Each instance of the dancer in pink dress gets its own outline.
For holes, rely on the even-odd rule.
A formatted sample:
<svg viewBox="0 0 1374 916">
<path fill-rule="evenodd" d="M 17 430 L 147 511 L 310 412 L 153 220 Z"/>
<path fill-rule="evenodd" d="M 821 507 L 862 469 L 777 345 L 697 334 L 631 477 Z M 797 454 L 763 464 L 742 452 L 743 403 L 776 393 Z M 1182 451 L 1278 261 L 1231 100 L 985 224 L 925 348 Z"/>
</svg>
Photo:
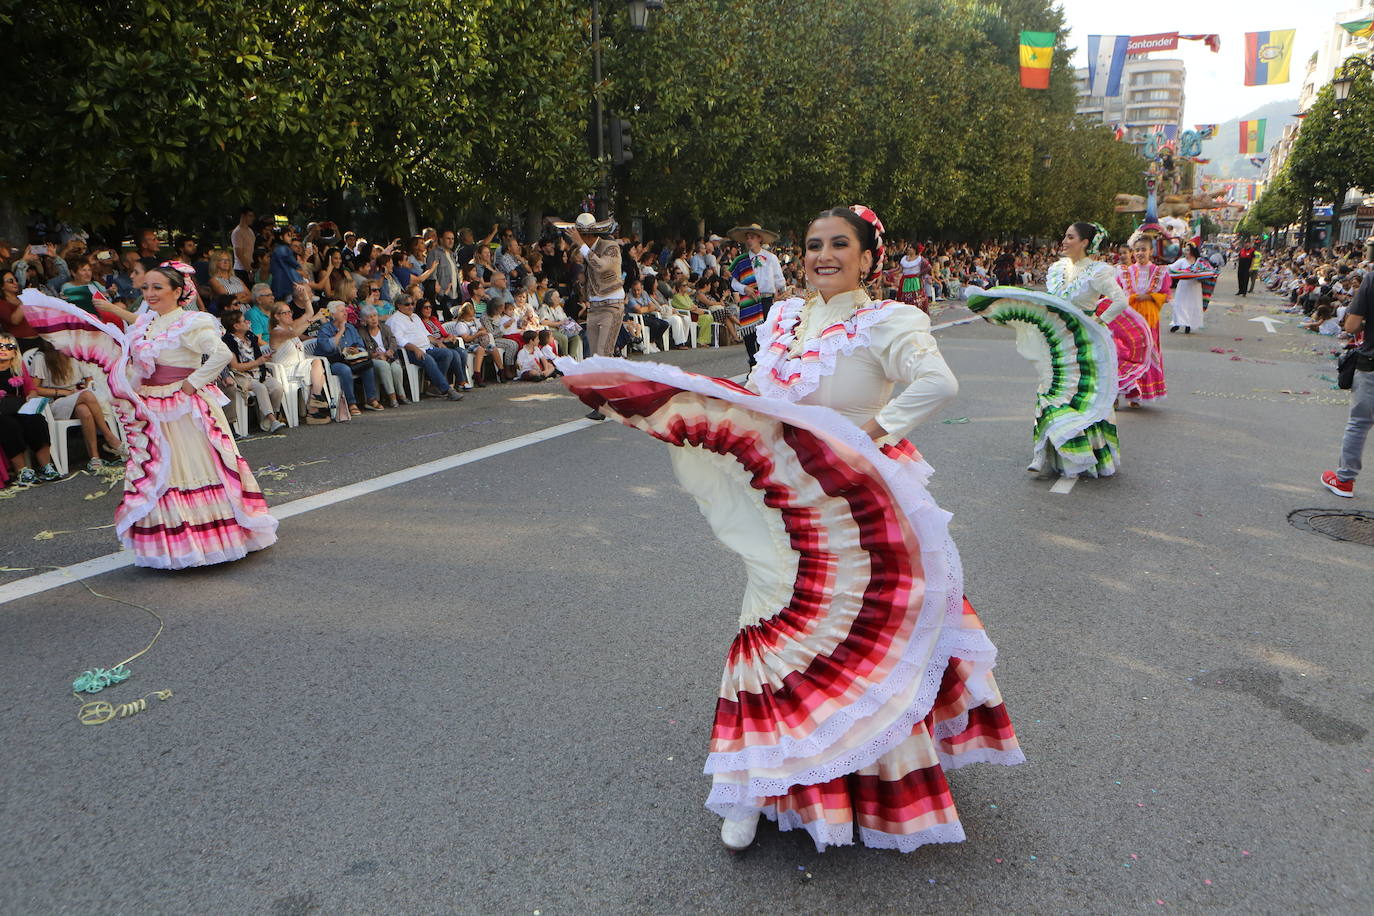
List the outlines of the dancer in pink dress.
<svg viewBox="0 0 1374 916">
<path fill-rule="evenodd" d="M 1144 370 L 1132 384 L 1122 390 L 1131 408 L 1140 407 L 1143 403 L 1163 401 L 1167 393 L 1162 359 L 1161 336 L 1159 323 L 1162 307 L 1168 298 L 1171 284 L 1170 271 L 1165 267 L 1152 262 L 1152 242 L 1137 232 L 1130 240 L 1132 262 L 1118 269 L 1118 282 L 1126 292 L 1130 305 L 1147 323 L 1152 343 L 1150 355 Z"/>
<path fill-rule="evenodd" d="M 127 329 L 116 328 L 70 304 L 30 289 L 22 295 L 29 322 L 56 347 L 71 357 L 100 366 L 107 373 L 115 410 L 129 446 L 124 495 L 115 515 L 116 534 L 139 566 L 174 569 L 232 561 L 275 543 L 277 526 L 246 461 L 240 456 L 221 406 L 229 402 L 213 383 L 231 357 L 213 315 L 184 309 L 196 296 L 193 275 L 186 265 L 170 262 L 146 272 L 142 289 L 147 307 Z"/>
</svg>

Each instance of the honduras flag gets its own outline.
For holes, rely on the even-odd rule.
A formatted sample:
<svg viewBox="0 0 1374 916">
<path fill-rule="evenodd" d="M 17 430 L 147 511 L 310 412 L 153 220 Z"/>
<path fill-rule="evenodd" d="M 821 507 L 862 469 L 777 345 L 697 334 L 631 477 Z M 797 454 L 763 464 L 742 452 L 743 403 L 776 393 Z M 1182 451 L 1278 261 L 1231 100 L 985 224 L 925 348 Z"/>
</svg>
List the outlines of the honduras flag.
<svg viewBox="0 0 1374 916">
<path fill-rule="evenodd" d="M 1089 35 L 1088 44 L 1089 95 L 1096 97 L 1112 97 L 1121 95 L 1121 82 L 1130 36 L 1126 35 Z"/>
</svg>

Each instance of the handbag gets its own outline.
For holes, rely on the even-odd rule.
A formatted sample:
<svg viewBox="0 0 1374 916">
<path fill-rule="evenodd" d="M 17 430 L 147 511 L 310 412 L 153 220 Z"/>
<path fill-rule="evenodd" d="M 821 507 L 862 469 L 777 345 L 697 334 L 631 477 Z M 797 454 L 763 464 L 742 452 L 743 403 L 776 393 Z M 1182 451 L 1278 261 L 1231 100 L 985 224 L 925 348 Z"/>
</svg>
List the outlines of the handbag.
<svg viewBox="0 0 1374 916">
<path fill-rule="evenodd" d="M 1349 347 L 1338 357 L 1337 368 L 1337 385 L 1342 390 L 1350 390 L 1353 386 L 1355 372 L 1357 368 L 1366 368 L 1361 366 L 1361 358 L 1359 348 Z"/>
<path fill-rule="evenodd" d="M 349 346 L 351 347 L 344 347 L 341 352 L 341 360 L 352 368 L 363 368 L 371 363 L 371 356 L 363 348 Z"/>
</svg>

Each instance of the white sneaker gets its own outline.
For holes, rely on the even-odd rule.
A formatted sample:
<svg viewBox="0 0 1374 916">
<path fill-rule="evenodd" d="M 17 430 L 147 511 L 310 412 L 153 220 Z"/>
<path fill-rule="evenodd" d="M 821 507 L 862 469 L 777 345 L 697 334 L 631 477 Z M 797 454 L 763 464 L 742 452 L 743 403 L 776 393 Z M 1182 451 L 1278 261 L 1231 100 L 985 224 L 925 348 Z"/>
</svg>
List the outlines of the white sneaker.
<svg viewBox="0 0 1374 916">
<path fill-rule="evenodd" d="M 280 420 L 275 420 L 271 425 L 268 431 L 271 434 L 283 429 L 287 428 L 288 424 Z"/>
<path fill-rule="evenodd" d="M 745 849 L 754 841 L 759 820 L 760 812 L 754 812 L 753 815 L 741 820 L 725 819 L 722 824 L 721 835 L 722 842 L 729 850 L 738 851 Z"/>
</svg>

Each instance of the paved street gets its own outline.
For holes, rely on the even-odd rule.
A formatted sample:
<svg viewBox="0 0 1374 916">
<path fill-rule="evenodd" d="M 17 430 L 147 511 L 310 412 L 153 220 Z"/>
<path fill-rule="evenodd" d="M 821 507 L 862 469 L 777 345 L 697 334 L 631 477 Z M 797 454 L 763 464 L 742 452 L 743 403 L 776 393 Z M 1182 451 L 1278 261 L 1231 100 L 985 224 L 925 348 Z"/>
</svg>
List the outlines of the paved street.
<svg viewBox="0 0 1374 916">
<path fill-rule="evenodd" d="M 147 614 L 68 584 L 16 599 L 6 588 L 44 571 L 113 553 L 113 494 L 87 475 L 0 500 L 0 670 L 4 670 L 0 913 L 502 914 L 699 913 L 1366 913 L 1374 886 L 1372 550 L 1294 529 L 1287 513 L 1309 507 L 1374 508 L 1374 482 L 1354 501 L 1337 500 L 1316 479 L 1336 459 L 1347 394 L 1331 389 L 1330 343 L 1282 316 L 1275 335 L 1251 320 L 1278 303 L 1266 293 L 1233 302 L 1228 270 L 1201 334 L 1165 336 L 1169 399 L 1161 408 L 1121 412 L 1122 474 L 1059 493 L 1026 473 L 1034 373 L 1005 330 L 977 322 L 944 328 L 937 336 L 963 387 L 956 402 L 912 437 L 936 470 L 931 492 L 953 515 L 969 593 L 1001 652 L 997 675 L 1029 762 L 1017 768 L 969 766 L 950 777 L 969 840 L 905 855 L 855 847 L 817 854 L 806 835 L 761 827 L 759 845 L 738 859 L 723 852 L 701 772 L 723 652 L 732 634 L 744 577 L 672 477 L 665 446 L 613 423 L 596 424 L 284 519 L 279 545 L 236 564 L 172 574 L 123 567 L 89 580 L 97 591 L 157 609 L 167 630 L 112 702 L 168 687 L 175 695 L 132 718 L 83 727 L 67 685 L 83 668 L 113 663 L 145 645 L 155 627 Z M 275 506 L 577 420 L 586 410 L 555 383 L 487 388 L 457 405 L 432 401 L 336 427 L 303 427 L 242 445 Z M 745 368 L 742 348 L 673 353 L 666 358 L 694 371 L 734 376 Z"/>
</svg>

